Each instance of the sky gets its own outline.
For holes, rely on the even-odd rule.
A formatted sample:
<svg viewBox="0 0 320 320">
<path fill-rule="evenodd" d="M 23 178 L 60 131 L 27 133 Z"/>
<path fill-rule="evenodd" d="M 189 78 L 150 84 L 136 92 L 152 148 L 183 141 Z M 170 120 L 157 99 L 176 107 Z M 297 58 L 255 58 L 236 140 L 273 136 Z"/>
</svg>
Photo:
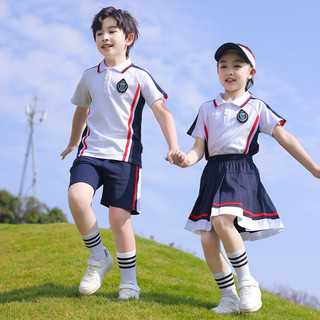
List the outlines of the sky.
<svg viewBox="0 0 320 320">
<path fill-rule="evenodd" d="M 203 102 L 214 99 L 222 90 L 218 80 L 213 56 L 216 49 L 225 42 L 235 42 L 247 45 L 256 56 L 257 72 L 251 93 L 260 98 L 287 120 L 285 128 L 298 139 L 313 159 L 320 164 L 319 56 L 320 49 L 318 15 L 320 4 L 317 0 L 299 2 L 270 0 L 266 1 L 192 1 L 176 0 L 172 1 L 122 0 L 115 1 L 69 0 L 52 1 L 44 0 L 0 0 L 0 50 L 1 126 L 3 139 L 0 150 L 0 189 L 5 189 L 15 195 L 19 193 L 29 133 L 25 108 L 37 98 L 37 112 L 34 133 L 38 197 L 51 208 L 59 206 L 66 214 L 69 222 L 74 223 L 67 202 L 69 170 L 75 157 L 75 151 L 62 161 L 59 156 L 68 144 L 72 118 L 75 109 L 70 100 L 83 71 L 98 64 L 102 59 L 96 48 L 90 28 L 93 16 L 103 7 L 111 5 L 131 12 L 139 22 L 140 36 L 130 53 L 130 57 L 135 64 L 148 71 L 168 94 L 167 106 L 174 117 L 181 150 L 188 151 L 194 142 L 186 133 Z M 262 287 L 271 291 L 283 285 L 297 291 L 303 291 L 320 299 L 318 272 L 320 262 L 319 233 L 320 212 L 319 207 L 320 182 L 291 157 L 273 138 L 260 134 L 260 152 L 253 158 L 260 172 L 263 183 L 275 205 L 285 226 L 284 232 L 276 236 L 255 242 L 245 242 L 251 272 Z M 166 142 L 150 108 L 146 104 L 143 115 L 143 133 L 142 214 L 133 218 L 133 227 L 136 234 L 164 244 L 170 244 L 203 259 L 200 237 L 185 230 L 184 225 L 197 197 L 200 177 L 206 160 L 186 169 L 173 166 L 164 160 L 167 152 Z M 97 191 L 93 204 L 100 228 L 109 228 L 108 209 L 99 204 L 101 192 Z M 24 192 L 32 185 L 32 170 L 30 157 L 25 177 Z M 47 111 L 47 118 L 39 124 L 43 110 Z"/>
</svg>

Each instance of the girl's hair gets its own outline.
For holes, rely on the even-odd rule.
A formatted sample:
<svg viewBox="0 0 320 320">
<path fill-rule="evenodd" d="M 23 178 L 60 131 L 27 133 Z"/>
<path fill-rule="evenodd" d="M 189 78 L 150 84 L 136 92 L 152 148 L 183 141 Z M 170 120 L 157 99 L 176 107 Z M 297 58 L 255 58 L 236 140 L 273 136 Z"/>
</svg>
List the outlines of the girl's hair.
<svg viewBox="0 0 320 320">
<path fill-rule="evenodd" d="M 129 52 L 135 41 L 139 35 L 138 27 L 138 23 L 136 19 L 126 10 L 116 9 L 110 5 L 109 7 L 103 8 L 100 12 L 96 14 L 93 20 L 91 28 L 93 33 L 94 40 L 96 40 L 96 32 L 102 28 L 102 23 L 105 18 L 111 17 L 115 20 L 118 28 L 122 30 L 127 38 L 131 32 L 134 34 L 134 40 L 131 45 L 127 47 L 126 57 L 129 58 Z"/>
<path fill-rule="evenodd" d="M 252 78 L 248 80 L 246 84 L 245 90 L 248 91 L 248 89 L 252 87 L 254 84 L 253 78 Z"/>
</svg>

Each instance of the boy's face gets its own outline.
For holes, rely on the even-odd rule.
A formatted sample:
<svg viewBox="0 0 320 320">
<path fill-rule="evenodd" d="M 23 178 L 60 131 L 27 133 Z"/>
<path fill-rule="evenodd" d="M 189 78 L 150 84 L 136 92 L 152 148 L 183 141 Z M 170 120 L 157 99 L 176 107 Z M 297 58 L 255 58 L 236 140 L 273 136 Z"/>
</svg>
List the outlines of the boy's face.
<svg viewBox="0 0 320 320">
<path fill-rule="evenodd" d="M 109 67 L 115 66 L 125 61 L 127 48 L 132 43 L 134 39 L 134 35 L 132 33 L 126 38 L 123 30 L 119 29 L 115 20 L 111 17 L 107 17 L 102 21 L 102 25 L 101 30 L 96 31 L 96 43 L 98 50 L 105 58 L 106 65 Z"/>
<path fill-rule="evenodd" d="M 219 78 L 221 85 L 225 88 L 225 93 L 234 96 L 239 97 L 245 92 L 245 88 L 248 80 L 252 78 L 256 72 L 256 71 L 238 52 L 229 50 L 225 52 L 221 58 L 218 63 L 218 71 Z"/>
</svg>

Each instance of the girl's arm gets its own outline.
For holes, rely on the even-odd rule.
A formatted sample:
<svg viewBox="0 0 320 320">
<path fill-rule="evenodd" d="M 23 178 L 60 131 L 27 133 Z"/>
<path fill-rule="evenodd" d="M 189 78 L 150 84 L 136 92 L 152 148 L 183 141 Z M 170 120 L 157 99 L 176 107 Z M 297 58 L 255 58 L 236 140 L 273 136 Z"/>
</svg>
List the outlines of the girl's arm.
<svg viewBox="0 0 320 320">
<path fill-rule="evenodd" d="M 183 168 L 185 168 L 193 165 L 202 159 L 204 152 L 205 145 L 204 140 L 198 137 L 197 136 L 193 147 L 186 154 L 179 150 L 174 156 L 175 160 L 175 162 L 174 163 Z"/>
<path fill-rule="evenodd" d="M 272 135 L 281 146 L 292 156 L 308 170 L 311 174 L 317 178 L 320 178 L 320 168 L 311 158 L 301 145 L 296 138 L 289 133 L 280 125 L 276 125 L 273 131 Z"/>
<path fill-rule="evenodd" d="M 163 101 L 160 99 L 154 102 L 151 106 L 151 108 L 160 126 L 164 136 L 167 142 L 169 149 L 168 153 L 165 159 L 171 163 L 175 162 L 174 161 L 173 156 L 179 149 L 176 129 L 174 120 L 170 112 L 165 105 Z"/>
<path fill-rule="evenodd" d="M 62 158 L 63 159 L 78 146 L 83 131 L 85 126 L 86 120 L 88 114 L 89 108 L 81 107 L 78 106 L 75 111 L 73 118 L 71 134 L 70 138 L 69 143 L 66 149 L 60 154 Z"/>
</svg>

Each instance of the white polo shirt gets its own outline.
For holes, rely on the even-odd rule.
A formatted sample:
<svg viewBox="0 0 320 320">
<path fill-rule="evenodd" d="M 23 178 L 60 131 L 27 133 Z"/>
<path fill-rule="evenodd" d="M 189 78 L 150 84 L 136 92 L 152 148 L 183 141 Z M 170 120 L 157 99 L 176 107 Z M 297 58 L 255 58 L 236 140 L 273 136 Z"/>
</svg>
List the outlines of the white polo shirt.
<svg viewBox="0 0 320 320">
<path fill-rule="evenodd" d="M 166 93 L 161 89 L 149 74 L 145 71 L 132 64 L 131 60 L 129 59 L 124 62 L 114 67 L 107 67 L 103 60 L 99 65 L 85 71 L 70 102 L 78 106 L 90 108 L 85 128 L 78 151 L 78 156 L 89 156 L 97 158 L 117 160 L 129 162 L 141 166 L 141 155 L 142 151 L 141 134 L 141 128 L 142 112 L 145 102 L 150 106 L 157 100 L 161 98 L 165 101 L 167 97 Z"/>
<path fill-rule="evenodd" d="M 248 90 L 239 98 L 231 102 L 227 102 L 222 99 L 221 94 L 214 100 L 206 102 L 201 105 L 198 115 L 193 124 L 187 133 L 195 137 L 199 137 L 206 141 L 206 157 L 225 154 L 255 154 L 259 151 L 258 136 L 260 132 L 271 135 L 276 124 L 284 125 L 286 121 L 261 100 L 252 97 Z"/>
</svg>

